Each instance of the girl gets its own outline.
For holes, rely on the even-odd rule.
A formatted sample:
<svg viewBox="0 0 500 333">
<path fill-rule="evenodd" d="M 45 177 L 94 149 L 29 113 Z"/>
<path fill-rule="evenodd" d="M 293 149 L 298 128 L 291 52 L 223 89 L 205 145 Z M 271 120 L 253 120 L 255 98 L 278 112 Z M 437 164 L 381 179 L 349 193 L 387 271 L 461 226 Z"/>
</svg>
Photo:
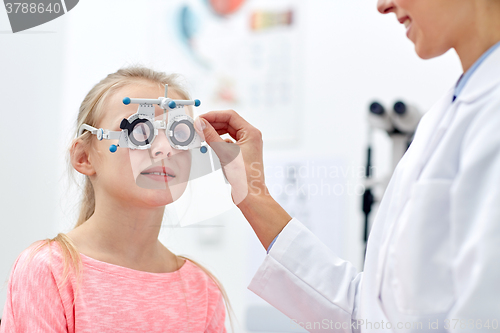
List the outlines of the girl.
<svg viewBox="0 0 500 333">
<path fill-rule="evenodd" d="M 164 131 L 160 130 L 148 151 L 120 148 L 113 154 L 109 152 L 110 140 L 99 140 L 87 130 L 73 141 L 70 150 L 70 161 L 73 168 L 86 176 L 80 214 L 75 228 L 66 234 L 60 233 L 54 238 L 34 243 L 18 257 L 12 270 L 8 286 L 7 298 L 0 333 L 47 332 L 225 332 L 225 301 L 229 304 L 223 288 L 209 272 L 194 262 L 169 251 L 158 239 L 165 206 L 174 201 L 183 193 L 187 182 L 178 179 L 186 179 L 190 169 L 184 152 L 171 148 Z M 170 99 L 188 99 L 187 94 L 176 81 L 176 77 L 141 67 L 129 67 L 109 75 L 91 89 L 81 104 L 77 122 L 77 131 L 83 124 L 120 132 L 120 122 L 137 112 L 137 104 L 124 105 L 122 99 L 126 96 L 154 99 L 164 95 L 164 85 L 168 83 Z M 169 163 L 171 177 L 168 188 L 152 189 L 138 186 L 135 180 L 136 169 L 150 158 L 156 162 Z M 164 110 L 155 105 L 157 115 L 160 120 Z"/>
</svg>

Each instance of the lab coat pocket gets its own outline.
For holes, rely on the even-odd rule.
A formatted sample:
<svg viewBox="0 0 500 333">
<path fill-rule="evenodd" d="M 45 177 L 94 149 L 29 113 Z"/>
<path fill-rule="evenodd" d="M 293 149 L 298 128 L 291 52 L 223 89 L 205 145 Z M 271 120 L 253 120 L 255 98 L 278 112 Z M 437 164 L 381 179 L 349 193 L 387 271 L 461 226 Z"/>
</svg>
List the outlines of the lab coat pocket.
<svg viewBox="0 0 500 333">
<path fill-rule="evenodd" d="M 392 253 L 394 269 L 392 283 L 397 307 L 400 312 L 412 315 L 421 315 L 447 312 L 453 301 L 453 289 L 451 263 L 450 225 L 450 190 L 452 181 L 443 179 L 423 180 L 414 184 L 405 211 L 401 216 L 402 220 L 397 222 L 399 226 Z"/>
</svg>

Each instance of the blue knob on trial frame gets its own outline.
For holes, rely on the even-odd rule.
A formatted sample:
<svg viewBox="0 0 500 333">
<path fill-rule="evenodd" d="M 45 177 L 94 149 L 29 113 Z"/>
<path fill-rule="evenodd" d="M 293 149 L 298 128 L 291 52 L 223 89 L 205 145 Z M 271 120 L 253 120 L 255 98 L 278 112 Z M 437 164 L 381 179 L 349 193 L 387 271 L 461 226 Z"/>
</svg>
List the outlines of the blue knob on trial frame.
<svg viewBox="0 0 500 333">
<path fill-rule="evenodd" d="M 126 105 L 130 104 L 131 100 L 129 97 L 125 97 L 124 99 L 123 97 L 123 103 Z"/>
<path fill-rule="evenodd" d="M 110 152 L 113 153 L 117 151 L 117 146 L 113 144 L 113 145 L 110 146 L 109 149 Z"/>
<path fill-rule="evenodd" d="M 195 104 L 194 103 L 195 107 L 201 106 L 200 105 L 201 103 L 199 99 L 196 99 L 194 100 Z"/>
<path fill-rule="evenodd" d="M 205 154 L 207 151 L 207 147 L 205 146 L 201 146 L 200 149 L 201 153 Z"/>
<path fill-rule="evenodd" d="M 168 107 L 172 109 L 176 108 L 176 102 L 172 100 L 172 102 L 171 100 L 168 104 Z"/>
</svg>

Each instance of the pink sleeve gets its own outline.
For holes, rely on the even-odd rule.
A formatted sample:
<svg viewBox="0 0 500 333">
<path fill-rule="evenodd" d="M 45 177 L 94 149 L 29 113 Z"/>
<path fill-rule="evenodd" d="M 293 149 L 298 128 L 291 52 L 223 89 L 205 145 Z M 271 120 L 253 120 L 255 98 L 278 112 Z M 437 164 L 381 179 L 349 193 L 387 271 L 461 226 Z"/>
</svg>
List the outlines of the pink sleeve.
<svg viewBox="0 0 500 333">
<path fill-rule="evenodd" d="M 50 260 L 48 248 L 43 249 L 35 255 L 29 263 L 25 264 L 32 247 L 31 247 L 21 253 L 15 263 L 10 275 L 7 292 L 7 297 L 3 313 L 2 321 L 0 327 L 0 333 L 37 333 L 41 332 L 54 333 L 67 332 L 67 325 L 63 306 L 60 294 L 50 266 Z"/>
<path fill-rule="evenodd" d="M 226 311 L 225 306 L 222 295 L 219 289 L 214 285 L 217 290 L 213 293 L 213 297 L 214 301 L 211 305 L 208 312 L 209 318 L 209 322 L 207 328 L 205 332 L 208 333 L 226 333 L 225 322 L 225 317 Z"/>
</svg>

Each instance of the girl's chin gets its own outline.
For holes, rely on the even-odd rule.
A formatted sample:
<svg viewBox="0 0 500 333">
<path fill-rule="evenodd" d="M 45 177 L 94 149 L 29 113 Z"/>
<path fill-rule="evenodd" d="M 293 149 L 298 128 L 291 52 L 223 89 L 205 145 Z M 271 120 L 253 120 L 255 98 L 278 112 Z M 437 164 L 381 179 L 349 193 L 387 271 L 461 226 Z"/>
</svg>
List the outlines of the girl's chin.
<svg viewBox="0 0 500 333">
<path fill-rule="evenodd" d="M 180 198 L 185 191 L 180 191 L 160 190 L 154 189 L 156 190 L 148 190 L 149 193 L 143 197 L 143 200 L 153 204 L 155 206 L 165 206 L 170 204 L 174 202 Z"/>
<path fill-rule="evenodd" d="M 172 203 L 178 199 L 182 196 L 186 189 L 187 183 L 173 185 L 166 187 L 164 183 L 154 188 L 148 188 L 140 186 L 136 188 L 134 196 L 137 200 L 147 204 L 147 205 L 156 207 L 157 206 L 164 206 Z"/>
<path fill-rule="evenodd" d="M 154 206 L 164 206 L 169 204 L 176 200 L 173 199 L 179 199 L 177 198 L 173 198 L 173 194 L 168 190 L 169 189 L 165 190 L 153 189 L 155 190 L 148 190 L 149 193 L 143 197 L 144 200 L 150 203 L 154 204 Z"/>
</svg>

